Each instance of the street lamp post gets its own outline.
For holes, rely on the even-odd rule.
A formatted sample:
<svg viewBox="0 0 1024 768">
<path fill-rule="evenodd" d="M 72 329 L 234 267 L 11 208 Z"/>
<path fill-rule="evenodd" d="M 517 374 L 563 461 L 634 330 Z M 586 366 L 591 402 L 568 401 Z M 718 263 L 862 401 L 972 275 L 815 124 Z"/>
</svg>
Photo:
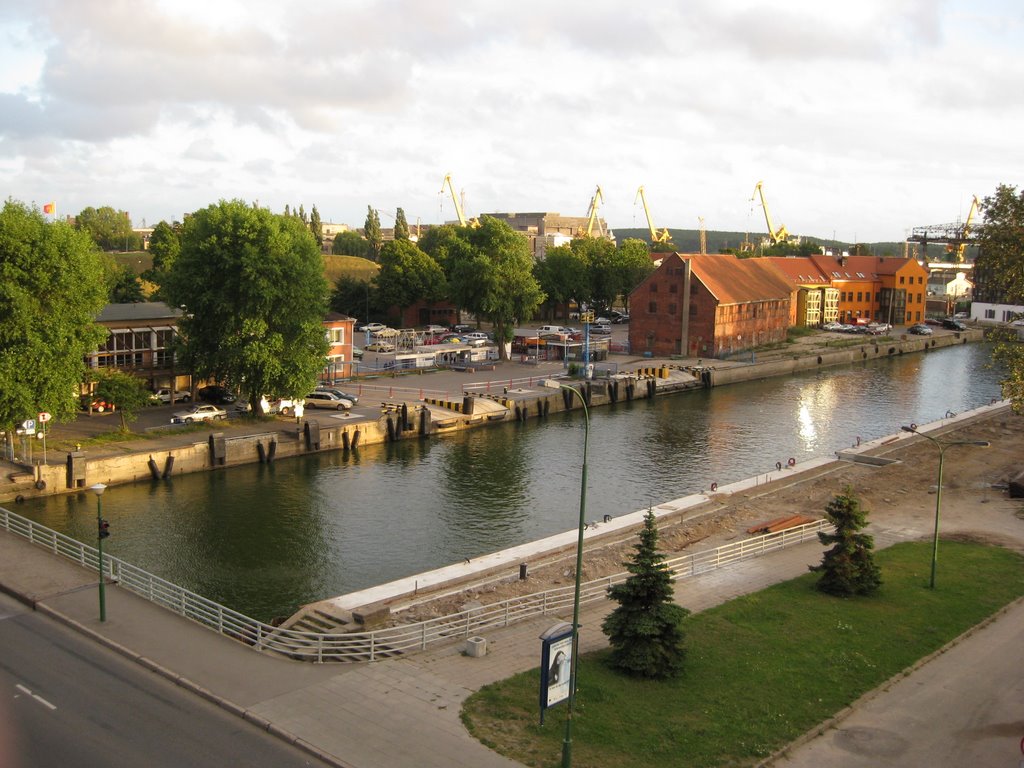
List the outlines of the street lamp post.
<svg viewBox="0 0 1024 768">
<path fill-rule="evenodd" d="M 559 383 L 554 383 L 558 388 L 566 389 L 579 398 L 584 411 L 585 425 L 580 495 L 575 575 L 569 685 L 565 723 L 565 729 L 562 752 L 562 768 L 570 768 L 572 759 L 572 723 L 574 711 L 579 647 L 579 621 L 581 578 L 586 506 L 587 466 L 587 458 L 589 438 L 589 412 L 586 401 L 578 389 Z"/>
<path fill-rule="evenodd" d="M 902 431 L 916 434 L 928 440 L 935 445 L 939 453 L 938 469 L 936 491 L 936 502 L 930 580 L 929 585 L 930 589 L 935 589 L 939 538 L 939 528 L 943 471 L 944 454 L 947 449 L 956 446 L 966 446 L 989 447 L 991 442 L 985 441 L 941 441 L 927 434 L 918 431 L 916 425 L 900 427 Z"/>
<path fill-rule="evenodd" d="M 97 529 L 98 561 L 99 581 L 98 585 L 99 593 L 99 614 L 100 622 L 105 622 L 106 615 L 105 602 L 105 593 L 103 547 L 103 541 L 104 535 L 101 507 L 101 497 L 107 486 L 101 483 L 96 483 L 88 489 L 96 496 L 97 504 Z"/>
</svg>

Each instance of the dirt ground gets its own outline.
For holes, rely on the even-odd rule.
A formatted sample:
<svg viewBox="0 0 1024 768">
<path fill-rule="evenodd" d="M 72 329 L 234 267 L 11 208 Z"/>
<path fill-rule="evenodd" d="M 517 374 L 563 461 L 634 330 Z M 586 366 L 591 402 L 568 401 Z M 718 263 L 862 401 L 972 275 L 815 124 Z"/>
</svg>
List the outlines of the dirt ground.
<svg viewBox="0 0 1024 768">
<path fill-rule="evenodd" d="M 697 509 L 687 511 L 684 519 L 667 517 L 659 520 L 659 549 L 668 557 L 709 549 L 749 536 L 747 529 L 756 524 L 794 513 L 820 519 L 830 500 L 849 485 L 868 513 L 869 529 L 876 537 L 889 530 L 901 537 L 930 538 L 934 527 L 939 450 L 926 438 L 914 438 L 872 450 L 871 455 L 899 459 L 899 463 L 878 467 L 836 461 L 824 468 L 732 495 L 721 494 Z M 1024 551 L 1024 499 L 1010 499 L 1007 490 L 1009 479 L 1024 471 L 1024 419 L 1007 409 L 960 424 L 935 436 L 942 441 L 990 441 L 990 447 L 958 446 L 944 451 L 940 528 L 944 537 L 970 538 Z M 512 578 L 481 582 L 434 598 L 422 595 L 418 603 L 391 615 L 395 623 L 416 621 L 462 611 L 467 605 L 491 603 L 574 583 L 575 550 L 545 562 L 531 563 L 527 580 Z M 585 548 L 582 581 L 622 572 L 636 540 L 634 535 L 626 539 Z"/>
</svg>

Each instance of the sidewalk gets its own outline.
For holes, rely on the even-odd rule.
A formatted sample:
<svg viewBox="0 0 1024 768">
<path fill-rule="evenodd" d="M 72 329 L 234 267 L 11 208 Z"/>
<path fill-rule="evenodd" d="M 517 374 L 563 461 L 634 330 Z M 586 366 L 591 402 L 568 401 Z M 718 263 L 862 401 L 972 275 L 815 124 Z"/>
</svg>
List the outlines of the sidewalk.
<svg viewBox="0 0 1024 768">
<path fill-rule="evenodd" d="M 477 688 L 539 664 L 539 633 L 564 617 L 549 616 L 487 633 L 488 654 L 480 659 L 461 655 L 462 642 L 393 660 L 361 665 L 313 665 L 264 656 L 117 588 L 107 588 L 107 623 L 99 624 L 95 575 L 15 536 L 0 531 L 0 588 L 245 718 L 335 764 L 352 768 L 511 767 L 517 764 L 487 749 L 467 734 L 459 719 L 460 704 Z M 694 612 L 806 572 L 807 566 L 820 561 L 821 547 L 813 543 L 774 553 L 678 583 L 676 591 L 679 602 Z M 872 526 L 878 547 L 927 534 L 903 518 Z M 587 651 L 602 647 L 605 641 L 598 625 L 608 606 L 592 606 L 582 609 L 581 649 Z M 982 630 L 965 639 L 966 653 L 976 661 L 996 658 L 986 646 L 990 632 Z M 1024 608 L 1020 604 L 990 626 L 1023 626 Z M 908 684 L 923 678 L 941 690 L 944 679 L 917 672 Z M 1013 714 L 1000 708 L 992 713 L 992 723 L 1005 722 Z M 872 701 L 873 709 L 884 705 L 884 693 Z M 1006 686 L 1021 693 L 1019 668 L 1016 682 Z M 914 741 L 913 730 L 906 730 L 901 738 Z M 948 722 L 943 727 L 952 733 L 957 730 Z"/>
</svg>

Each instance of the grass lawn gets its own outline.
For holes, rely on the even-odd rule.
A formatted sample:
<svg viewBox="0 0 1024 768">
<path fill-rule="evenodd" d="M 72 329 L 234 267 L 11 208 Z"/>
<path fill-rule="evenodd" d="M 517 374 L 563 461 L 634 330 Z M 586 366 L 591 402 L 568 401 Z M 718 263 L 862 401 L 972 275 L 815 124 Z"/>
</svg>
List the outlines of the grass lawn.
<svg viewBox="0 0 1024 768">
<path fill-rule="evenodd" d="M 1010 551 L 976 544 L 942 541 L 936 590 L 928 589 L 931 543 L 904 543 L 875 552 L 884 583 L 876 597 L 840 599 L 821 594 L 813 587 L 818 574 L 806 575 L 689 617 L 685 622 L 688 654 L 683 675 L 667 682 L 638 681 L 616 674 L 605 664 L 606 651 L 580 657 L 573 735 L 573 763 L 592 768 L 750 765 L 766 757 L 921 658 L 928 655 L 1024 593 L 1024 558 Z M 468 699 L 461 715 L 468 728 L 481 742 L 529 766 L 559 766 L 564 728 L 564 704 L 548 710 L 544 728 L 539 727 L 539 670 L 532 670 L 484 688 Z"/>
</svg>

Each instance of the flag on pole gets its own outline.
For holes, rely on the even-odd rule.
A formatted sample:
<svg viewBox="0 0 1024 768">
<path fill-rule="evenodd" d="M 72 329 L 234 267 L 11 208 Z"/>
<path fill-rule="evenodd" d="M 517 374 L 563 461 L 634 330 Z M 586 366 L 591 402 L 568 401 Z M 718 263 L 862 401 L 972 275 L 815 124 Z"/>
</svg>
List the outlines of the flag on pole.
<svg viewBox="0 0 1024 768">
<path fill-rule="evenodd" d="M 43 204 L 43 214 L 54 215 L 56 211 L 56 207 L 55 202 L 51 202 Z"/>
</svg>

